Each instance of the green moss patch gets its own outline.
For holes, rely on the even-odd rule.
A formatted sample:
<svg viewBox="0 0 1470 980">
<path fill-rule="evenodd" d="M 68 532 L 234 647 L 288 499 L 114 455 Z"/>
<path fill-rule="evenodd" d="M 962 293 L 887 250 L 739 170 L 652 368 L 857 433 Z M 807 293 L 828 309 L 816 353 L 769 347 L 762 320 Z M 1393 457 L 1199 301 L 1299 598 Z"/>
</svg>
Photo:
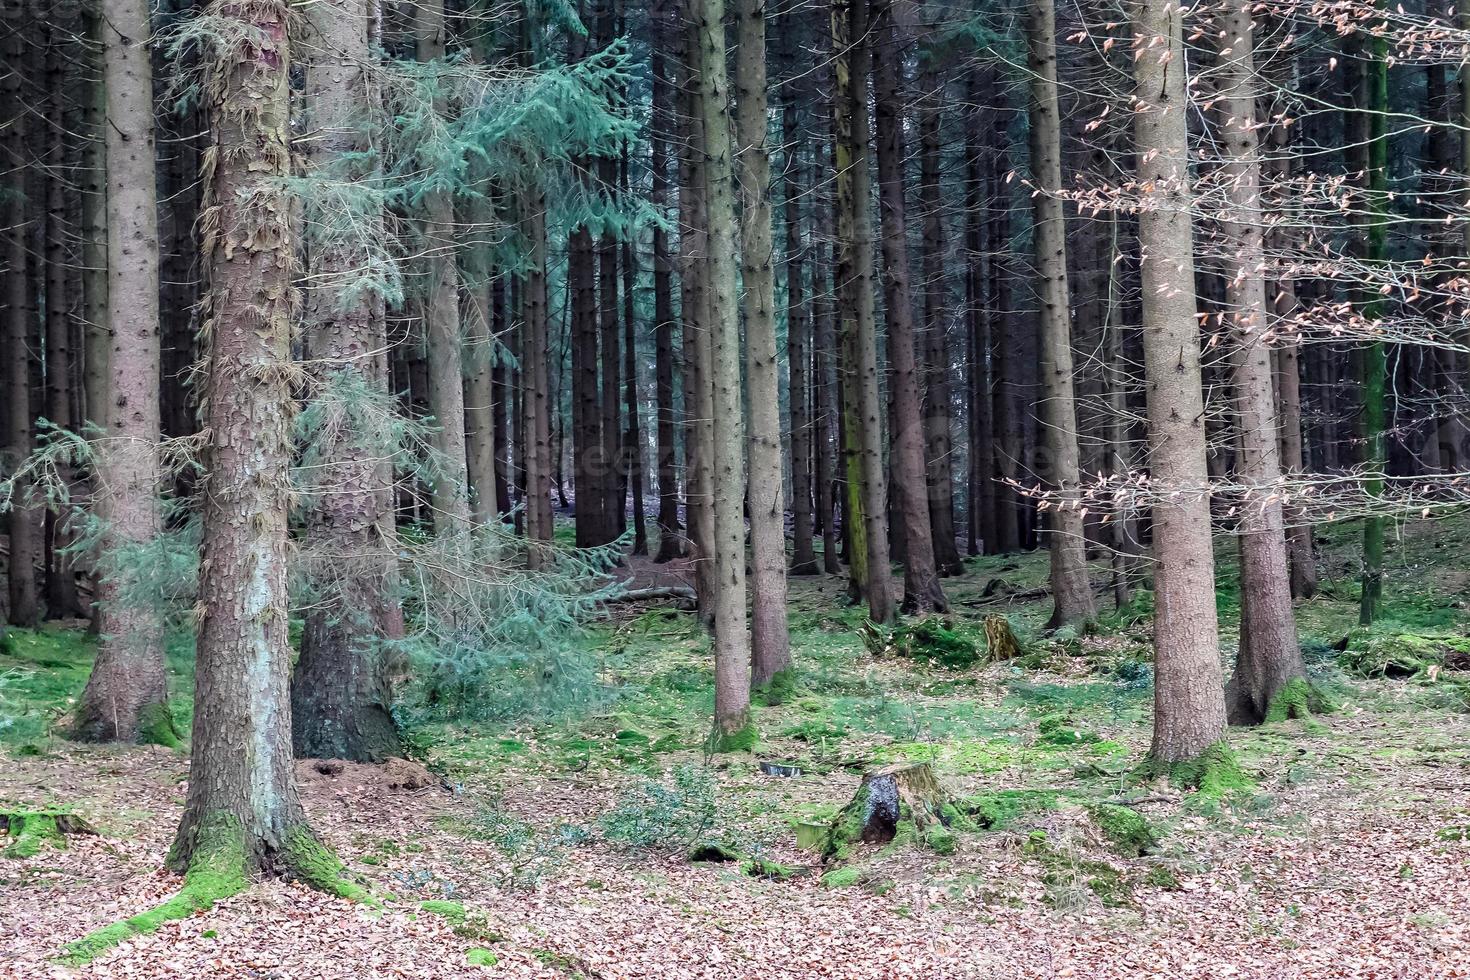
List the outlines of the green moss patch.
<svg viewBox="0 0 1470 980">
<path fill-rule="evenodd" d="M 171 709 L 166 702 L 149 704 L 143 708 L 139 718 L 139 742 L 145 744 L 154 744 L 177 750 L 182 746 L 182 740 Z"/>
<path fill-rule="evenodd" d="M 975 642 L 957 632 L 951 623 L 939 617 L 928 617 L 913 623 L 907 623 L 885 630 L 869 622 L 859 630 L 866 646 L 876 656 L 899 657 L 951 669 L 968 669 L 981 662 L 982 656 Z"/>
<path fill-rule="evenodd" d="M 68 945 L 60 958 L 63 963 L 75 966 L 84 965 L 108 950 L 136 936 L 155 932 L 166 922 L 185 918 L 208 909 L 216 902 L 244 890 L 248 882 L 248 862 L 243 833 L 236 819 L 218 814 L 204 821 L 200 828 L 192 859 L 184 877 L 184 886 L 176 895 L 155 908 L 97 930 Z"/>
<path fill-rule="evenodd" d="M 472 948 L 466 953 L 468 966 L 491 967 L 498 965 L 498 956 L 493 951 L 482 948 Z"/>
<path fill-rule="evenodd" d="M 1356 629 L 1349 633 L 1338 663 L 1349 674 L 1367 679 L 1416 677 L 1435 667 L 1443 667 L 1448 659 L 1470 661 L 1470 640 L 1460 636 L 1419 634 L 1394 630 L 1392 624 L 1382 623 L 1374 627 Z"/>
<path fill-rule="evenodd" d="M 1295 678 L 1284 686 L 1271 701 L 1265 714 L 1264 721 L 1269 724 L 1279 723 L 1294 719 L 1309 719 L 1315 714 L 1329 713 L 1333 706 L 1327 698 L 1319 692 L 1304 678 Z"/>
<path fill-rule="evenodd" d="M 1145 781 L 1163 778 L 1176 787 L 1197 790 L 1200 796 L 1211 799 L 1254 788 L 1254 783 L 1243 771 L 1234 752 L 1223 742 L 1217 742 L 1194 759 L 1172 763 L 1164 762 L 1150 756 L 1135 771 L 1135 777 Z"/>
<path fill-rule="evenodd" d="M 862 877 L 858 867 L 849 865 L 831 870 L 822 876 L 821 881 L 824 888 L 837 888 L 850 887 L 857 884 Z"/>
<path fill-rule="evenodd" d="M 765 858 L 754 858 L 741 863 L 740 870 L 745 876 L 777 881 L 784 881 L 790 879 L 797 873 L 796 869 Z"/>
<path fill-rule="evenodd" d="M 1155 852 L 1158 848 L 1159 841 L 1148 821 L 1136 811 L 1126 806 L 1107 803 L 1099 803 L 1088 807 L 1088 812 L 1093 822 L 1102 832 L 1114 852 L 1127 857 L 1137 857 Z"/>
<path fill-rule="evenodd" d="M 1053 790 L 1003 790 L 979 794 L 963 799 L 958 804 L 960 810 L 969 817 L 980 830 L 1002 830 L 1026 815 L 1058 809 L 1061 794 Z"/>
<path fill-rule="evenodd" d="M 379 904 L 368 890 L 355 882 L 349 877 L 339 857 L 329 848 L 324 845 L 307 826 L 298 826 L 288 832 L 283 856 L 285 864 L 296 877 L 312 887 L 335 896 L 372 905 Z"/>
<path fill-rule="evenodd" d="M 445 900 L 427 900 L 420 903 L 420 907 L 423 911 L 440 917 L 457 926 L 464 923 L 466 916 L 466 909 L 462 903 Z"/>
<path fill-rule="evenodd" d="M 1101 736 L 1082 727 L 1070 713 L 1061 713 L 1043 717 L 1038 724 L 1040 734 L 1039 741 L 1047 745 L 1064 746 L 1098 743 L 1102 741 Z"/>
<path fill-rule="evenodd" d="M 751 722 L 734 731 L 728 732 L 714 731 L 711 736 L 710 747 L 711 754 L 719 754 L 754 751 L 759 743 L 759 733 L 755 724 Z"/>
</svg>

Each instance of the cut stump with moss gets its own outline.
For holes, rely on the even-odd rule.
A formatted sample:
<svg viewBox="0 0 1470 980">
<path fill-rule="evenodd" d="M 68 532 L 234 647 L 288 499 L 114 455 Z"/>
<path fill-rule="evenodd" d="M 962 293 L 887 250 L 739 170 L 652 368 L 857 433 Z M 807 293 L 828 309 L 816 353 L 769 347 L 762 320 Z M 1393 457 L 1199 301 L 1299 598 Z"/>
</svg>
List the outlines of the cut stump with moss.
<svg viewBox="0 0 1470 980">
<path fill-rule="evenodd" d="M 98 835 L 97 829 L 82 817 L 64 810 L 48 809 L 35 811 L 0 811 L 0 832 L 12 839 L 10 843 L 1 853 L 8 858 L 22 859 L 36 856 L 45 847 L 64 848 L 66 835 Z"/>
<path fill-rule="evenodd" d="M 924 839 L 925 831 L 949 824 L 948 815 L 956 813 L 949 794 L 939 782 L 928 763 L 902 763 L 883 767 L 865 774 L 853 798 L 834 819 L 827 831 L 822 847 L 823 857 L 829 859 L 843 859 L 849 856 L 854 845 L 860 843 L 888 844 L 903 833 L 916 839 Z"/>
<path fill-rule="evenodd" d="M 1006 616 L 991 613 L 984 618 L 983 625 L 987 641 L 987 652 L 991 662 L 1013 660 L 1021 654 L 1021 647 Z"/>
</svg>

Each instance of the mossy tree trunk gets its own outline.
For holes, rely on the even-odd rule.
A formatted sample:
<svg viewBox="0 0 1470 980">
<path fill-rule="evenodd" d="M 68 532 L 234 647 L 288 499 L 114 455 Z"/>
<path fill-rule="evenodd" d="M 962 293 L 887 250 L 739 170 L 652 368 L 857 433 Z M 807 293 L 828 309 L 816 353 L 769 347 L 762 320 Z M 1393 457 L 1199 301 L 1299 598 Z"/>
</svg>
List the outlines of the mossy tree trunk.
<svg viewBox="0 0 1470 980">
<path fill-rule="evenodd" d="M 148 43 L 151 32 L 147 0 L 121 0 L 109 5 L 102 27 L 105 110 L 107 304 L 105 377 L 97 392 L 102 404 L 88 407 L 107 434 L 98 446 L 95 482 L 98 514 L 106 523 L 103 556 L 151 542 L 159 533 L 160 345 L 159 247 L 155 179 L 153 87 Z M 150 609 L 119 602 L 117 578 L 105 572 L 97 577 L 95 600 L 100 641 L 97 658 L 75 713 L 74 736 L 87 741 L 136 741 L 141 738 L 177 742 L 166 708 L 166 674 L 161 624 Z"/>
</svg>

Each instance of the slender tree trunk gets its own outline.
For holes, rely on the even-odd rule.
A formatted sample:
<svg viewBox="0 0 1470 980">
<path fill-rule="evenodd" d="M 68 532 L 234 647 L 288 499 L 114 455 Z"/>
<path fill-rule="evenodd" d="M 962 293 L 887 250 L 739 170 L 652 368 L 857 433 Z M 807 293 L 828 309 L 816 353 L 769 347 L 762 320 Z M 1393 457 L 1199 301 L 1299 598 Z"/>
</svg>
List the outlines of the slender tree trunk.
<svg viewBox="0 0 1470 980">
<path fill-rule="evenodd" d="M 661 225 L 655 225 L 652 232 L 655 339 L 657 474 L 659 489 L 659 548 L 654 561 L 661 564 L 686 556 L 688 548 L 679 513 L 678 455 L 675 407 L 675 364 L 674 333 L 678 324 L 673 306 L 673 264 L 667 230 Z M 659 0 L 650 8 L 653 36 L 651 56 L 652 93 L 651 110 L 651 202 L 663 215 L 669 211 L 669 148 L 674 128 L 674 90 L 665 52 L 678 52 L 666 4 L 675 0 Z"/>
<path fill-rule="evenodd" d="M 392 482 L 374 431 L 356 426 L 352 406 L 334 402 L 370 394 L 386 404 L 391 396 L 378 354 L 388 346 L 383 300 L 369 291 L 343 289 L 371 260 L 364 246 L 329 240 L 309 243 L 310 283 L 305 305 L 305 333 L 308 367 L 325 412 L 342 412 L 343 425 L 322 428 L 324 443 L 314 447 L 324 464 L 325 477 L 315 500 L 308 497 L 305 551 L 318 597 L 306 614 L 300 655 L 291 678 L 292 743 L 296 756 L 379 762 L 403 750 L 390 710 L 389 645 L 403 636 L 402 614 L 395 591 L 396 534 L 389 506 Z M 335 172 L 347 162 L 367 157 L 361 116 L 377 97 L 371 87 L 372 53 L 368 45 L 368 0 L 324 0 L 306 9 L 311 58 L 305 70 L 305 106 L 312 139 L 307 143 L 310 173 L 322 180 L 371 181 L 375 176 L 367 167 L 349 163 L 347 173 Z M 380 214 L 367 218 L 379 229 Z"/>
<path fill-rule="evenodd" d="M 903 130 L 899 41 L 890 0 L 874 0 L 873 13 L 876 42 L 875 87 L 878 163 L 886 296 L 894 410 L 893 452 L 894 494 L 904 533 L 904 584 L 903 611 L 922 614 L 949 608 L 937 572 L 926 482 L 925 429 L 920 407 L 918 369 L 915 356 L 913 303 L 909 275 L 902 144 Z"/>
<path fill-rule="evenodd" d="M 839 295 L 843 297 L 843 360 L 849 518 L 851 540 L 850 585 L 855 598 L 866 597 L 872 621 L 888 623 L 894 614 L 886 520 L 887 498 L 882 451 L 882 416 L 873 287 L 872 222 L 870 208 L 868 81 L 870 60 L 868 0 L 836 0 L 834 12 L 837 88 L 837 179 L 840 257 L 838 264 Z"/>
<path fill-rule="evenodd" d="M 624 336 L 624 392 L 627 423 L 625 436 L 629 491 L 631 498 L 634 532 L 632 555 L 645 556 L 649 553 L 645 509 L 646 479 L 638 381 L 637 322 L 635 311 L 636 255 L 632 239 L 625 239 L 621 245 L 621 262 Z M 628 163 L 625 151 L 621 166 L 620 177 L 624 192 L 631 192 L 628 183 Z"/>
<path fill-rule="evenodd" d="M 746 381 L 749 391 L 746 447 L 749 461 L 748 496 L 750 514 L 752 684 L 759 688 L 770 687 L 774 678 L 792 666 L 787 619 L 787 595 L 782 452 L 775 329 L 773 253 L 769 155 L 766 143 L 768 106 L 764 0 L 735 0 L 733 12 L 735 27 L 735 122 L 741 203 L 740 218 Z"/>
<path fill-rule="evenodd" d="M 1264 277 L 1263 217 L 1256 101 L 1260 78 L 1255 67 L 1251 16 L 1248 8 L 1226 5 L 1219 18 L 1218 112 L 1221 125 L 1226 213 L 1220 224 L 1226 253 L 1227 312 L 1230 320 L 1237 422 L 1238 476 L 1243 486 L 1240 504 L 1241 628 L 1235 671 L 1227 690 L 1228 714 L 1233 723 L 1253 724 L 1261 722 L 1284 687 L 1306 677 L 1292 607 L 1285 532 L 1280 493 L 1279 426 L 1275 411 L 1272 351 L 1265 338 L 1269 328 Z"/>
<path fill-rule="evenodd" d="M 972 538 L 976 538 L 976 553 L 990 554 L 997 551 L 996 474 L 991 363 L 992 334 L 991 291 L 992 245 L 989 235 L 991 222 L 986 212 L 994 203 L 990 200 L 987 159 L 983 136 L 984 113 L 978 108 L 984 93 L 979 69 L 970 70 L 968 88 L 973 117 L 967 128 L 967 185 L 966 194 L 967 298 L 971 353 L 969 377 L 969 480 L 968 493 Z"/>
<path fill-rule="evenodd" d="M 434 475 L 431 496 L 436 530 L 445 531 L 462 526 L 469 518 L 469 483 L 465 417 L 456 227 L 453 199 L 447 191 L 435 190 L 428 195 L 423 206 L 423 234 L 428 255 L 426 263 L 426 292 L 422 306 L 426 348 L 429 409 L 435 420 L 435 446 L 441 471 Z M 424 63 L 442 61 L 446 52 L 446 15 L 443 0 L 428 0 L 414 7 L 414 34 L 418 60 Z M 447 106 L 436 102 L 435 112 L 448 112 Z"/>
<path fill-rule="evenodd" d="M 1150 467 L 1155 568 L 1155 710 L 1152 758 L 1164 765 L 1195 759 L 1222 738 L 1226 720 L 1218 652 L 1218 635 L 1195 291 L 1193 285 L 1194 263 L 1181 11 L 1167 0 L 1138 0 L 1130 5 L 1134 29 L 1134 125 L 1140 185 L 1151 189 L 1138 217 L 1142 273 L 1142 320 L 1150 434 Z"/>
<path fill-rule="evenodd" d="M 823 544 L 823 572 L 840 575 L 839 546 L 834 496 L 834 463 L 841 444 L 835 437 L 834 429 L 838 420 L 836 368 L 838 354 L 834 334 L 833 292 L 829 271 L 831 267 L 830 252 L 818 242 L 813 261 L 813 327 L 814 451 L 813 465 L 817 514 L 820 519 Z"/>
<path fill-rule="evenodd" d="M 16 202 L 26 202 L 26 118 L 20 76 L 25 59 L 27 34 L 22 23 L 8 19 L 3 28 L 10 33 L 4 47 L 8 69 L 0 77 L 0 123 L 6 124 L 3 133 L 3 166 L 10 205 L 3 220 L 8 224 L 4 305 L 6 348 L 5 384 L 7 472 L 22 464 L 32 450 L 31 372 L 30 293 L 26 213 L 28 209 Z M 35 566 L 42 556 L 41 512 L 26 501 L 30 481 L 17 479 L 7 516 L 9 544 L 9 623 L 28 628 L 40 623 L 42 608 Z"/>
<path fill-rule="evenodd" d="M 804 288 L 806 258 L 801 231 L 801 186 L 803 173 L 801 165 L 798 100 L 793 92 L 787 97 L 782 110 L 782 141 L 785 148 L 783 187 L 784 248 L 786 269 L 789 383 L 789 407 L 791 434 L 792 501 L 794 547 L 790 571 L 792 575 L 816 575 L 818 570 L 812 544 L 813 538 L 811 378 L 812 372 L 811 319 Z M 795 25 L 788 25 L 787 38 L 794 37 Z M 788 41 L 788 52 L 794 49 L 794 43 Z"/>
<path fill-rule="evenodd" d="M 921 175 L 919 193 L 923 215 L 922 258 L 924 311 L 922 357 L 925 380 L 923 411 L 926 447 L 927 484 L 932 538 L 937 570 L 941 576 L 957 575 L 963 570 L 956 541 L 954 506 L 953 442 L 951 428 L 950 354 L 947 335 L 948 280 L 945 264 L 945 235 L 941 194 L 941 107 L 945 86 L 932 68 L 920 75 L 918 104 L 921 141 Z"/>
<path fill-rule="evenodd" d="M 1377 35 L 1365 40 L 1367 102 L 1365 106 L 1367 133 L 1366 145 L 1367 169 L 1363 177 L 1367 201 L 1364 209 L 1366 225 L 1365 260 L 1370 267 L 1382 264 L 1387 258 L 1387 187 L 1388 145 L 1386 116 L 1389 110 L 1387 69 L 1388 45 L 1386 37 Z M 1374 340 L 1361 350 L 1361 369 L 1363 401 L 1364 490 L 1369 498 L 1381 496 L 1386 459 L 1385 436 L 1386 396 L 1386 356 L 1383 342 Z M 1360 623 L 1365 626 L 1374 623 L 1382 597 L 1384 520 L 1381 516 L 1371 516 L 1364 519 L 1363 555 L 1360 604 Z M 1386 310 L 1382 298 L 1375 290 L 1361 298 L 1361 314 L 1369 324 L 1379 320 Z"/>
<path fill-rule="evenodd" d="M 107 231 L 107 145 L 108 91 L 105 82 L 108 24 L 99 3 L 84 5 L 83 12 L 87 28 L 87 58 L 85 70 L 89 73 L 83 112 L 84 124 L 82 215 L 82 284 L 84 319 L 83 342 L 85 419 L 102 428 L 106 424 L 108 371 L 107 359 L 111 344 L 107 289 L 108 277 Z"/>
<path fill-rule="evenodd" d="M 225 33 L 205 87 L 214 144 L 207 156 L 203 252 L 207 257 L 211 295 L 207 323 L 210 356 L 205 412 L 211 438 L 204 500 L 198 657 L 188 798 L 168 864 L 179 871 L 228 847 L 232 859 L 256 868 L 277 864 L 310 878 L 309 860 L 321 852 L 306 823 L 293 778 L 288 682 L 291 666 L 286 580 L 292 392 L 289 347 L 294 243 L 288 218 L 292 208 L 282 181 L 290 172 L 289 34 L 287 6 L 277 0 L 219 1 L 211 12 L 236 31 Z"/>
<path fill-rule="evenodd" d="M 696 0 L 685 0 L 684 70 L 677 88 L 684 92 L 683 132 L 680 144 L 680 241 L 681 315 L 683 327 L 687 523 L 692 547 L 700 618 L 707 627 L 712 627 L 721 579 L 717 572 L 712 506 L 713 407 L 710 368 L 709 254 L 706 213 L 707 181 L 705 176 L 703 91 L 698 81 L 702 56 L 698 34 Z"/>
<path fill-rule="evenodd" d="M 554 530 L 550 496 L 552 473 L 551 411 L 556 399 L 551 397 L 549 354 L 550 343 L 547 286 L 547 237 L 545 189 L 533 187 L 523 205 L 522 228 L 530 248 L 519 295 L 522 305 L 520 376 L 520 413 L 517 443 L 521 448 L 521 485 L 523 489 L 525 533 L 528 540 L 528 564 L 535 569 L 546 562 L 546 548 L 553 540 Z"/>
<path fill-rule="evenodd" d="M 992 457 L 995 461 L 993 487 L 996 527 L 994 553 L 1010 553 L 1021 549 L 1020 501 L 1014 484 L 1018 477 L 1020 462 L 1020 411 L 1017 394 L 1021 372 L 1020 335 L 1016 322 L 1018 315 L 1013 302 L 1011 255 L 1013 201 L 1009 192 L 1007 152 L 1010 108 L 1003 103 L 993 112 L 989 179 L 991 203 L 987 250 L 990 258 L 991 334 Z"/>
<path fill-rule="evenodd" d="M 1087 622 L 1096 616 L 1087 570 L 1085 529 L 1081 499 L 1076 494 L 1080 478 L 1066 246 L 1066 231 L 1062 198 L 1060 116 L 1057 84 L 1055 8 L 1052 0 L 1031 0 L 1027 33 L 1031 87 L 1030 147 L 1033 179 L 1035 265 L 1038 285 L 1044 440 L 1049 465 L 1043 475 L 1058 496 L 1047 509 L 1053 611 L 1047 624 L 1052 628 Z"/>
<path fill-rule="evenodd" d="M 712 389 L 713 430 L 712 449 L 712 525 L 719 583 L 714 610 L 715 699 L 714 748 L 718 750 L 749 748 L 755 735 L 750 713 L 750 636 L 746 620 L 743 445 L 744 429 L 741 394 L 740 345 L 736 288 L 739 239 L 734 206 L 734 181 L 728 108 L 730 94 L 727 70 L 723 0 L 691 0 L 691 11 L 697 34 L 703 132 L 702 144 L 708 220 L 711 373 L 704 379 Z"/>
</svg>

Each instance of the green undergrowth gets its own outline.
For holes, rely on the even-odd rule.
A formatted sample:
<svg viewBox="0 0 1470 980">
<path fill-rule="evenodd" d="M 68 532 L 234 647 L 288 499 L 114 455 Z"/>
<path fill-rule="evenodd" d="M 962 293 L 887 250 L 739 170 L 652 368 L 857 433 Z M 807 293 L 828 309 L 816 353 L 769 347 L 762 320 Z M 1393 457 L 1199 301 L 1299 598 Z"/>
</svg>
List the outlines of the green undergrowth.
<svg viewBox="0 0 1470 980">
<path fill-rule="evenodd" d="M 1196 790 L 1201 798 L 1212 800 L 1254 789 L 1255 783 L 1242 769 L 1235 753 L 1227 744 L 1220 742 L 1211 746 L 1194 759 L 1171 763 L 1148 757 L 1134 770 L 1134 777 L 1141 781 L 1165 779 L 1175 788 Z"/>
</svg>

